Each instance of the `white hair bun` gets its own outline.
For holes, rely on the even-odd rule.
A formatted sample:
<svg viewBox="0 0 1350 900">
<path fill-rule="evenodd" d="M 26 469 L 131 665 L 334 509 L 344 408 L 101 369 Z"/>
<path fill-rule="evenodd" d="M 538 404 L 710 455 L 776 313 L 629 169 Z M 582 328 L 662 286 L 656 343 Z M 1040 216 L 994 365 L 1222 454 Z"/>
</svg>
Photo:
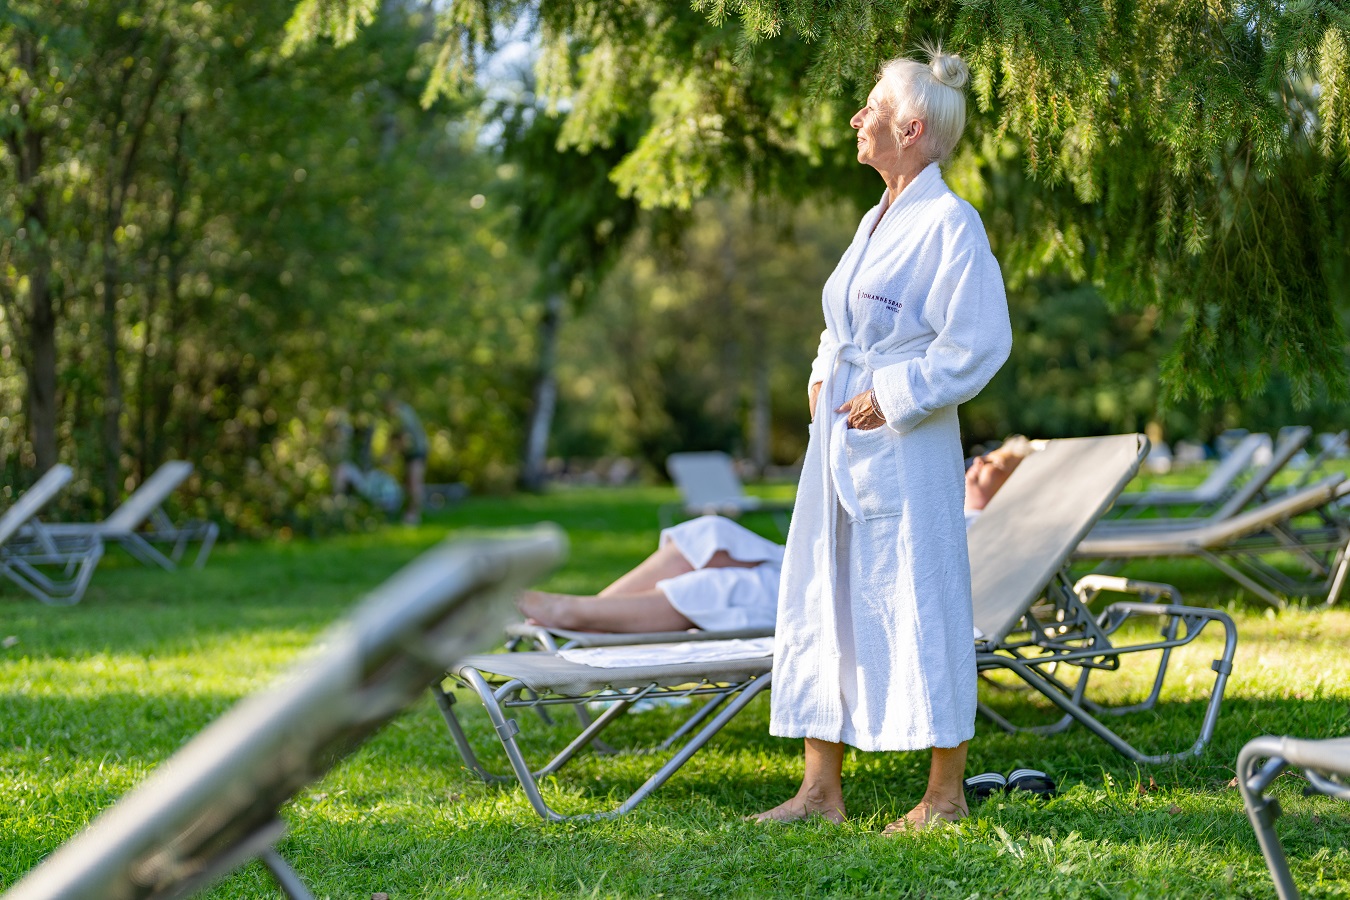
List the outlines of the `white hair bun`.
<svg viewBox="0 0 1350 900">
<path fill-rule="evenodd" d="M 935 77 L 943 84 L 956 89 L 962 89 L 969 80 L 969 70 L 967 64 L 958 55 L 947 53 L 938 50 L 932 53 L 930 67 Z"/>
</svg>

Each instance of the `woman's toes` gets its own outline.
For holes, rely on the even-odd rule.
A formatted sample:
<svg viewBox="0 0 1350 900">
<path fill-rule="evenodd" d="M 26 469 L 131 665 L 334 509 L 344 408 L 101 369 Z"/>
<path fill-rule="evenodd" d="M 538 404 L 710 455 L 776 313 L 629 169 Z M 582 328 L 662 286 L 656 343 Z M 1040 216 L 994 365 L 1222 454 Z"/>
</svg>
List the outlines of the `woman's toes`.
<svg viewBox="0 0 1350 900">
<path fill-rule="evenodd" d="M 774 808 L 746 818 L 747 821 L 759 823 L 778 822 L 787 823 L 804 821 L 816 817 L 821 817 L 835 824 L 842 824 L 846 818 L 842 803 L 817 805 L 804 802 L 796 797 Z"/>
<path fill-rule="evenodd" d="M 903 817 L 892 822 L 884 828 L 882 834 L 888 836 L 920 832 L 936 826 L 957 823 L 969 814 L 966 809 L 954 804 L 937 804 L 927 801 L 922 801 Z"/>
</svg>

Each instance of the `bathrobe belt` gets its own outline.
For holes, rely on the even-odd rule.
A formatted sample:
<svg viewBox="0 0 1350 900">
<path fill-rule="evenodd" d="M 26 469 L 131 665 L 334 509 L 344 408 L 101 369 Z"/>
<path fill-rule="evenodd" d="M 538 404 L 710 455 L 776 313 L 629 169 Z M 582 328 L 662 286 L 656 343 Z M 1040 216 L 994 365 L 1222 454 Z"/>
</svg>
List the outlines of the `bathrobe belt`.
<svg viewBox="0 0 1350 900">
<path fill-rule="evenodd" d="M 827 350 L 830 357 L 820 394 L 831 405 L 824 415 L 817 415 L 816 423 L 820 429 L 819 434 L 824 483 L 833 485 L 838 502 L 854 522 L 861 522 L 863 518 L 848 464 L 846 443 L 847 415 L 834 416 L 833 393 L 834 382 L 843 364 L 854 365 L 872 372 L 883 367 L 923 356 L 922 350 L 886 354 L 875 349 L 865 352 L 852 341 L 839 341 Z"/>
</svg>

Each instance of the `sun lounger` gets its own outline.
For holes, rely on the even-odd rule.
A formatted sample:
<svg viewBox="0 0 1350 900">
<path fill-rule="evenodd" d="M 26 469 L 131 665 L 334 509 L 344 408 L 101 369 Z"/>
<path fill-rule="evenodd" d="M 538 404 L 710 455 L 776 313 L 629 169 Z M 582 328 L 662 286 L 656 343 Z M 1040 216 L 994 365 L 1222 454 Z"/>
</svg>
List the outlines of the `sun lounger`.
<svg viewBox="0 0 1350 900">
<path fill-rule="evenodd" d="M 976 642 L 978 669 L 1010 671 L 1065 711 L 1054 731 L 1079 721 L 1124 755 L 1141 762 L 1160 762 L 1199 753 L 1212 735 L 1237 639 L 1230 619 L 1221 612 L 1163 602 L 1121 602 L 1094 615 L 1087 606 L 1096 595 L 1111 589 L 1155 601 L 1176 595 L 1170 587 L 1096 576 L 1076 586 L 1065 575 L 1074 548 L 1137 470 L 1147 442 L 1138 435 L 1059 440 L 1025 460 L 970 530 L 975 623 L 985 638 Z M 478 655 L 466 658 L 448 676 L 482 701 L 511 766 L 512 775 L 491 773 L 479 760 L 456 714 L 455 696 L 440 685 L 432 686 L 454 743 L 467 766 L 487 782 L 519 781 L 536 813 L 550 821 L 623 815 L 661 786 L 755 696 L 770 686 L 772 664 L 759 645 L 742 657 L 735 652 L 742 642 L 687 643 L 688 633 L 664 636 L 675 642 L 633 647 L 633 636 L 553 632 L 545 638 L 519 625 L 514 632 L 557 648 L 574 639 L 602 653 L 645 652 L 646 665 L 600 666 L 546 651 Z M 676 754 L 615 809 L 587 816 L 564 816 L 550 807 L 539 792 L 538 780 L 556 773 L 639 700 L 682 696 L 707 696 L 710 700 L 656 749 L 668 750 L 687 738 Z M 1185 752 L 1145 756 L 1101 723 L 1099 716 L 1155 707 L 1173 648 L 1192 642 L 1209 622 L 1220 622 L 1226 633 L 1224 653 L 1214 664 L 1217 677 L 1199 739 Z M 520 728 L 508 710 L 575 706 L 605 690 L 613 704 L 543 767 L 532 771 L 516 738 Z M 1119 710 L 1104 709 L 1086 698 L 1088 673 L 1116 668 L 1126 653 L 1160 651 L 1161 658 L 1152 693 L 1144 702 Z M 1163 639 L 1119 646 L 1111 640 L 1126 621 L 1138 615 L 1163 618 Z M 689 661 L 693 649 L 726 644 L 727 657 L 712 663 Z M 1003 728 L 1021 731 L 989 707 L 981 708 Z M 1064 671 L 1080 673 L 1072 685 L 1064 681 Z"/>
<path fill-rule="evenodd" d="M 1203 559 L 1274 607 L 1283 607 L 1286 597 L 1324 596 L 1328 604 L 1335 603 L 1346 580 L 1350 539 L 1350 519 L 1338 504 L 1350 494 L 1350 484 L 1343 475 L 1333 475 L 1311 485 L 1276 498 L 1229 518 L 1209 520 L 1180 520 L 1170 528 L 1095 530 L 1079 545 L 1076 555 L 1078 559 L 1104 559 L 1118 562 L 1138 558 L 1193 557 Z M 1308 572 L 1305 578 L 1294 578 L 1272 565 L 1266 558 L 1275 553 L 1289 554 Z"/>
<path fill-rule="evenodd" d="M 170 461 L 163 464 L 107 518 L 97 523 L 56 523 L 43 526 L 50 536 L 56 538 L 95 534 L 106 543 L 118 543 L 143 564 L 159 566 L 172 571 L 181 560 L 188 544 L 197 541 L 201 543 L 194 563 L 198 569 L 204 565 L 218 535 L 218 527 L 214 522 L 197 520 L 175 525 L 161 507 L 175 489 L 189 477 L 193 469 L 192 463 L 182 461 Z M 167 556 L 156 544 L 172 545 Z"/>
<path fill-rule="evenodd" d="M 1153 764 L 1200 754 L 1212 736 L 1236 646 L 1236 634 L 1231 618 L 1219 611 L 1184 606 L 1174 601 L 1178 593 L 1170 586 L 1097 575 L 1072 583 L 1067 572 L 1073 550 L 1136 472 L 1148 445 L 1140 435 L 1054 440 L 1041 452 L 1027 458 L 969 529 L 975 626 L 985 637 L 977 642 L 977 666 L 982 674 L 1008 671 L 1051 701 L 1065 714 L 1054 726 L 1026 728 L 1014 725 L 984 703 L 980 711 L 1006 730 L 1053 733 L 1078 722 L 1122 754 L 1137 762 Z M 1224 653 L 1212 663 L 1216 675 L 1198 740 L 1182 752 L 1146 755 L 1102 723 L 1101 717 L 1155 708 L 1174 649 L 1192 642 L 1209 624 L 1218 622 L 1225 632 Z M 1127 654 L 1157 652 L 1159 661 L 1150 695 L 1140 703 L 1118 708 L 1102 707 L 1086 696 L 1090 674 L 1115 670 Z M 1161 618 L 1161 639 L 1127 644 L 1113 642 L 1125 623 L 1136 616 Z M 1089 606 L 1101 593 L 1135 594 L 1142 600 L 1116 602 L 1095 613 Z"/>
<path fill-rule="evenodd" d="M 1237 763 L 1237 779 L 1247 811 L 1273 879 L 1280 900 L 1297 900 L 1299 894 L 1274 825 L 1281 812 L 1278 800 L 1264 795 L 1265 789 L 1288 768 L 1302 769 L 1307 780 L 1305 791 L 1350 801 L 1350 737 L 1319 740 L 1307 740 L 1284 737 L 1262 736 L 1249 741 L 1240 752 Z"/>
<path fill-rule="evenodd" d="M 59 605 L 73 605 L 81 600 L 103 552 L 103 544 L 97 533 L 55 537 L 41 529 L 38 514 L 72 478 L 72 470 L 67 466 L 58 464 L 50 469 L 0 517 L 0 573 L 43 603 Z"/>
<path fill-rule="evenodd" d="M 664 506 L 658 511 L 662 528 L 672 525 L 677 511 L 688 517 L 713 514 L 735 519 L 745 512 L 763 512 L 772 515 L 781 532 L 785 535 L 788 528 L 788 515 L 792 509 L 792 503 L 773 503 L 745 494 L 731 457 L 720 451 L 673 453 L 667 459 L 667 469 L 682 498 L 678 504 Z"/>
<path fill-rule="evenodd" d="M 1269 461 L 1260 467 L 1206 516 L 1164 517 L 1149 519 L 1120 519 L 1103 521 L 1093 528 L 1094 535 L 1120 532 L 1133 533 L 1150 529 L 1168 529 L 1184 525 L 1210 524 L 1231 518 L 1254 504 L 1277 496 L 1280 492 L 1272 489 L 1272 483 L 1295 455 L 1300 452 L 1311 436 L 1311 428 L 1301 427 L 1289 431 L 1276 446 Z"/>
<path fill-rule="evenodd" d="M 118 900 L 181 897 L 207 887 L 250 859 L 261 859 L 289 898 L 310 898 L 301 879 L 274 849 L 284 830 L 278 809 L 303 786 L 319 778 L 423 692 L 427 684 L 468 651 L 496 640 L 517 591 L 558 563 L 566 542 L 556 528 L 546 527 L 513 539 L 452 543 L 433 549 L 371 593 L 352 615 L 316 642 L 317 653 L 276 687 L 246 699 L 200 733 L 138 787 L 55 852 L 5 895 L 6 900 Z"/>
<path fill-rule="evenodd" d="M 1153 508 L 1161 512 L 1174 507 L 1194 507 L 1202 510 L 1222 501 L 1231 493 L 1237 481 L 1250 465 L 1258 449 L 1262 444 L 1263 435 L 1248 435 L 1217 465 L 1203 483 L 1191 489 L 1155 490 L 1120 494 L 1116 502 L 1116 509 L 1134 511 Z"/>
</svg>

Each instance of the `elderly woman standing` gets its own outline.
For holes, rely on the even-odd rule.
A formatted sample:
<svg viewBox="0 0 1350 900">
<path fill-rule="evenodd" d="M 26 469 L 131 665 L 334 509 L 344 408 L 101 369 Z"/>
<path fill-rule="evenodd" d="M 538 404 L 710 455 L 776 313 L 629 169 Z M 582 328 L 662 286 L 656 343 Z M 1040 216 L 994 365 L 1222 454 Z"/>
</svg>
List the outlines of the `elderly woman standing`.
<svg viewBox="0 0 1350 900">
<path fill-rule="evenodd" d="M 933 51 L 930 65 L 903 58 L 886 63 L 865 107 L 853 116 L 859 162 L 876 169 L 887 185 L 879 204 L 865 215 L 852 243 L 823 289 L 826 328 L 811 373 L 809 392 L 813 420 L 782 572 L 773 678 L 771 733 L 805 739 L 805 777 L 796 796 L 756 818 L 786 822 L 818 814 L 839 822 L 845 815 L 841 779 L 844 744 L 871 752 L 933 748 L 928 790 L 912 811 L 886 828 L 889 834 L 967 815 L 962 786 L 968 740 L 975 734 L 976 678 L 969 564 L 963 519 L 963 464 L 956 405 L 978 394 L 1011 352 L 1011 332 L 1001 274 L 977 212 L 945 185 L 937 163 L 949 156 L 964 128 L 967 67 L 959 57 Z"/>
</svg>

